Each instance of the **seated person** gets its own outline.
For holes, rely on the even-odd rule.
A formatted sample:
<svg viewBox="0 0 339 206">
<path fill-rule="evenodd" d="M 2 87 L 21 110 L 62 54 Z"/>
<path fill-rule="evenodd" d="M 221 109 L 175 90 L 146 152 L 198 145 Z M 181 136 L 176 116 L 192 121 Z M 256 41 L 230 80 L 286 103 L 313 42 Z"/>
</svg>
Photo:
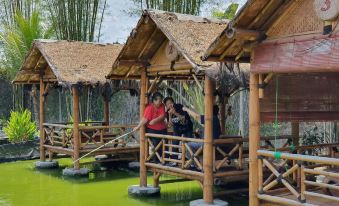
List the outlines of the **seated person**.
<svg viewBox="0 0 339 206">
<path fill-rule="evenodd" d="M 219 109 L 217 105 L 214 105 L 213 108 L 213 120 L 212 118 L 213 126 L 213 139 L 218 139 L 221 134 L 221 130 L 219 118 L 218 117 Z M 200 114 L 186 107 L 183 107 L 183 110 L 187 112 L 191 117 L 201 124 L 204 125 L 205 121 L 205 116 Z M 189 142 L 188 144 L 193 152 L 193 153 L 197 151 L 199 148 L 203 146 L 203 143 L 199 142 Z M 186 155 L 188 159 L 192 157 L 189 156 L 191 155 L 186 153 Z M 204 131 L 202 131 L 202 133 L 201 137 L 204 138 Z"/>
<path fill-rule="evenodd" d="M 221 134 L 221 130 L 219 116 L 218 118 L 219 110 L 219 109 L 217 105 L 214 105 L 213 108 L 213 121 L 212 119 L 213 125 L 213 139 L 218 139 Z M 183 107 L 183 111 L 185 111 L 194 119 L 201 124 L 204 125 L 205 121 L 205 116 L 198 113 L 186 107 Z M 202 136 L 204 136 L 204 134 L 202 131 Z"/>
</svg>

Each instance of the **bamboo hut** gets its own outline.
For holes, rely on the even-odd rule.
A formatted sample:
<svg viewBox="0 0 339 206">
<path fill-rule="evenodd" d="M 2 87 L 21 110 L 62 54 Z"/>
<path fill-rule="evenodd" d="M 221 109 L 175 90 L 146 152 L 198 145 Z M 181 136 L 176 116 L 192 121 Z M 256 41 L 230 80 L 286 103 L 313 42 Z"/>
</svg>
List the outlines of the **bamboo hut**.
<svg viewBox="0 0 339 206">
<path fill-rule="evenodd" d="M 332 142 L 313 145 L 305 145 L 300 137 L 300 122 L 325 121 L 339 121 L 339 99 L 338 92 L 339 88 L 338 45 L 338 1 L 332 0 L 312 0 L 307 1 L 297 0 L 253 0 L 247 2 L 237 15 L 211 45 L 203 57 L 204 60 L 223 62 L 224 61 L 251 63 L 250 74 L 250 117 L 249 115 L 250 129 L 249 133 L 250 159 L 249 193 L 251 206 L 266 205 L 338 205 L 339 199 L 338 194 L 339 162 L 337 152 L 339 142 Z M 290 122 L 293 141 L 289 148 L 281 149 L 276 148 L 270 149 L 263 148 L 259 143 L 261 139 L 260 130 L 261 124 L 266 122 Z M 275 135 L 279 137 L 278 130 Z M 264 175 L 265 170 L 269 175 Z"/>
<path fill-rule="evenodd" d="M 141 191 L 158 192 L 159 185 L 178 181 L 197 180 L 203 188 L 203 200 L 193 201 L 192 205 L 209 204 L 226 205 L 221 201 L 213 198 L 216 194 L 213 190 L 215 180 L 222 179 L 226 181 L 247 179 L 248 170 L 244 168 L 242 138 L 222 136 L 220 140 L 213 140 L 212 109 L 215 102 L 216 89 L 218 89 L 220 98 L 228 96 L 244 85 L 242 81 L 235 81 L 224 87 L 218 84 L 218 79 L 224 70 L 221 64 L 212 62 L 203 62 L 200 57 L 210 44 L 227 25 L 227 21 L 223 21 L 162 11 L 146 10 L 142 15 L 136 27 L 132 32 L 114 64 L 107 78 L 116 79 L 140 79 L 141 83 L 140 100 L 140 114 L 142 118 L 147 101 L 147 96 L 158 88 L 159 82 L 168 80 L 175 81 L 185 80 L 195 83 L 204 92 L 205 104 L 205 121 L 204 139 L 191 138 L 145 133 L 145 127 L 140 130 L 140 185 L 128 188 L 130 193 L 137 193 Z M 159 181 L 161 174 L 168 174 L 182 178 L 177 180 L 165 181 Z M 152 188 L 147 186 L 147 171 L 152 171 L 154 175 Z M 197 151 L 192 151 L 188 143 L 192 142 L 203 143 Z M 221 104 L 221 121 L 223 126 L 225 119 L 225 105 Z M 181 159 L 167 158 L 165 154 L 171 154 L 178 155 Z M 155 138 L 162 140 L 158 145 L 153 145 L 151 140 Z M 178 147 L 179 153 L 172 152 L 173 147 Z M 180 141 L 180 146 L 174 145 L 173 141 Z M 189 165 L 195 165 L 199 170 L 192 169 Z M 190 153 L 192 158 L 186 158 L 186 152 Z M 167 163 L 176 163 L 176 166 L 168 166 Z M 239 67 L 241 71 L 248 65 L 243 65 Z M 153 158 L 157 158 L 160 163 L 154 163 Z M 233 75 L 231 79 L 238 79 Z M 229 162 L 236 162 L 235 166 Z M 162 147 L 162 155 L 159 154 Z"/>
<path fill-rule="evenodd" d="M 102 145 L 123 133 L 134 125 L 109 125 L 109 104 L 112 94 L 112 88 L 107 80 L 104 76 L 110 71 L 111 66 L 121 50 L 122 45 L 116 44 L 98 44 L 81 42 L 67 41 L 35 40 L 20 70 L 17 74 L 14 80 L 14 84 L 37 84 L 40 89 L 40 110 L 39 114 L 40 124 L 40 161 L 36 166 L 55 166 L 55 162 L 52 159 L 54 154 L 63 154 L 70 155 L 75 160 L 93 149 Z M 46 123 L 45 119 L 45 104 L 49 89 L 61 86 L 70 90 L 73 100 L 73 122 Z M 81 90 L 85 87 L 99 87 L 103 99 L 104 109 L 104 120 L 96 122 L 80 122 L 79 113 L 79 99 L 81 95 Z M 135 158 L 139 150 L 139 146 L 133 136 L 118 141 L 93 153 L 93 155 L 104 154 L 132 154 Z M 80 161 L 74 162 L 74 168 L 75 174 L 80 168 Z M 126 89 L 127 85 L 120 85 L 117 89 Z M 46 151 L 49 155 L 48 162 L 46 159 Z"/>
</svg>

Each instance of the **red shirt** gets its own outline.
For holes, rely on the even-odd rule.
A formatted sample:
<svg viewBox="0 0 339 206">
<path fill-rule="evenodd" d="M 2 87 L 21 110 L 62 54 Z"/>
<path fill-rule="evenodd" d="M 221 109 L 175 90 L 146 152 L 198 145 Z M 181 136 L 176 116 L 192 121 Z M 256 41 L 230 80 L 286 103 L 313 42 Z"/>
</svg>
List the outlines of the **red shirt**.
<svg viewBox="0 0 339 206">
<path fill-rule="evenodd" d="M 149 122 L 154 119 L 160 116 L 165 116 L 165 107 L 162 103 L 159 107 L 157 107 L 153 104 L 149 104 L 145 109 L 144 114 L 144 119 L 145 117 L 148 121 Z M 149 125 L 147 122 L 146 126 L 147 128 L 155 130 L 162 130 L 166 129 L 166 125 L 164 121 L 160 121 L 153 125 Z"/>
</svg>

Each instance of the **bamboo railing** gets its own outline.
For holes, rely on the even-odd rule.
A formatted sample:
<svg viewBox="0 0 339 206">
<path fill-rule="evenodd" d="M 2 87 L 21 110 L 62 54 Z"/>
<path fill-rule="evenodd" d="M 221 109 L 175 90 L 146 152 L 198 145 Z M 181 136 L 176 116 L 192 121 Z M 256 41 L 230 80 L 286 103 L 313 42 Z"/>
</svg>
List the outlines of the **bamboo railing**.
<svg viewBox="0 0 339 206">
<path fill-rule="evenodd" d="M 100 146 L 132 129 L 136 125 L 107 125 L 109 126 L 102 125 L 94 125 L 84 124 L 80 123 L 79 129 L 80 149 L 88 147 L 96 147 Z M 55 124 L 51 123 L 44 123 L 43 126 L 45 134 L 45 145 L 60 147 L 69 148 L 73 149 L 74 139 L 74 131 L 72 126 L 68 123 L 59 123 Z M 125 147 L 129 144 L 138 144 L 138 140 L 131 134 L 126 137 L 126 138 L 118 140 L 111 145 L 111 147 Z M 102 124 L 102 122 L 94 122 L 97 123 Z"/>
<path fill-rule="evenodd" d="M 202 174 L 204 170 L 203 165 L 203 151 L 204 139 L 191 138 L 157 134 L 146 133 L 145 136 L 146 148 L 145 163 L 148 168 L 155 168 L 164 172 L 174 174 L 180 173 L 181 176 L 190 175 L 189 178 L 198 179 Z M 247 175 L 248 166 L 246 164 L 246 158 L 248 158 L 247 147 L 244 147 L 244 143 L 249 141 L 249 139 L 238 136 L 233 136 L 229 137 L 225 136 L 220 136 L 220 139 L 213 140 L 213 173 L 215 178 L 219 178 L 227 176 L 243 175 Z M 282 136 L 277 138 L 271 137 L 262 137 L 263 147 L 267 148 L 266 142 L 278 139 L 286 139 L 286 142 L 290 142 L 291 136 Z M 285 148 L 289 146 L 289 144 L 284 144 Z"/>
<path fill-rule="evenodd" d="M 276 151 L 258 150 L 258 167 L 259 171 L 258 178 L 259 183 L 258 194 L 259 199 L 267 202 L 276 203 L 283 205 L 313 205 L 307 201 L 311 196 L 322 199 L 326 201 L 332 201 L 339 202 L 339 198 L 328 194 L 323 194 L 322 189 L 329 189 L 339 191 L 339 186 L 328 182 L 322 182 L 316 181 L 316 175 L 322 175 L 326 177 L 339 178 L 339 174 L 338 171 L 324 170 L 319 170 L 320 167 L 329 169 L 334 167 L 339 166 L 339 159 L 334 157 L 334 148 L 339 146 L 338 142 L 336 144 L 324 144 L 308 146 L 300 146 L 296 148 L 297 154 L 292 154 L 287 152 L 286 149 L 280 149 L 284 152 Z M 328 151 L 327 156 L 321 156 L 301 155 L 304 151 L 317 148 L 327 148 Z M 287 191 L 286 195 L 274 195 L 274 191 L 283 188 Z M 264 175 L 264 168 L 271 173 L 268 175 Z"/>
</svg>

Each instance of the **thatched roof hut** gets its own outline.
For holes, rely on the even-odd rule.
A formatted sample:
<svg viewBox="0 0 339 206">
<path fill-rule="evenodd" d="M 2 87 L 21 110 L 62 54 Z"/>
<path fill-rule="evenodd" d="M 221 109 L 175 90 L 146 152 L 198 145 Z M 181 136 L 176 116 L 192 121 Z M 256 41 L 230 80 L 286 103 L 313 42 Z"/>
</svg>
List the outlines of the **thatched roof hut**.
<svg viewBox="0 0 339 206">
<path fill-rule="evenodd" d="M 277 32 L 277 30 L 284 30 L 291 24 L 284 22 L 277 27 L 272 25 L 278 23 L 286 13 L 286 11 L 297 7 L 301 8 L 300 5 L 309 1 L 291 0 L 250 0 L 252 1 L 247 1 L 232 21 L 228 25 L 218 36 L 209 47 L 202 58 L 203 60 L 225 62 L 223 61 L 234 62 L 244 62 L 249 63 L 250 61 L 251 51 L 255 43 L 263 41 L 265 39 L 270 35 Z M 307 15 L 309 19 L 314 19 L 315 15 L 312 8 L 305 7 L 304 10 L 305 15 Z M 304 25 L 312 28 L 319 26 L 312 23 L 312 21 L 304 22 L 299 17 L 300 25 L 304 26 Z M 294 16 L 296 20 L 299 18 L 292 13 L 288 14 Z"/>
<path fill-rule="evenodd" d="M 113 70 L 108 74 L 111 79 L 124 77 L 127 78 L 140 78 L 140 68 L 147 67 L 147 72 L 149 76 L 165 75 L 169 78 L 177 76 L 187 75 L 193 73 L 198 74 L 216 64 L 212 62 L 203 62 L 200 58 L 204 52 L 221 31 L 226 27 L 228 21 L 224 21 L 204 18 L 196 16 L 180 14 L 169 12 L 153 10 L 145 10 L 136 27 L 131 34 L 113 66 Z"/>
<path fill-rule="evenodd" d="M 116 44 L 100 44 L 83 42 L 67 41 L 39 40 L 35 40 L 20 70 L 17 74 L 14 80 L 14 83 L 39 83 L 41 74 L 45 82 L 52 82 L 68 86 L 74 84 L 90 85 L 103 84 L 107 81 L 105 77 L 111 69 L 111 66 L 121 50 L 122 45 Z"/>
</svg>

